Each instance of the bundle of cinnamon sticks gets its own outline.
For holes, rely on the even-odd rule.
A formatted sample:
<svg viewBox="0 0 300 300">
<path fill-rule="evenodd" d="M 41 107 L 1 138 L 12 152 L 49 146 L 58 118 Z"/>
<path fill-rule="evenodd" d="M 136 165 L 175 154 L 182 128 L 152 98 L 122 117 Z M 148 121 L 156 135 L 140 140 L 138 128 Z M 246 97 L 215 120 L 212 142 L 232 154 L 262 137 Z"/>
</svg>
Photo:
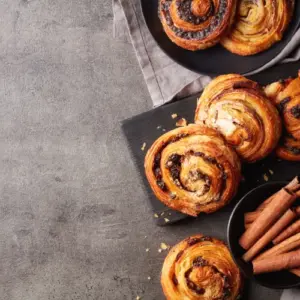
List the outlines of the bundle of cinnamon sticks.
<svg viewBox="0 0 300 300">
<path fill-rule="evenodd" d="M 244 232 L 239 241 L 241 247 L 248 251 L 242 257 L 247 262 L 252 262 L 254 274 L 273 272 L 283 270 L 288 270 L 296 275 L 300 277 L 300 206 L 297 207 L 293 206 L 297 198 L 300 197 L 300 176 L 297 176 L 288 184 L 282 189 L 267 199 L 253 212 L 246 213 L 244 217 L 246 231 Z M 264 249 L 271 243 L 271 248 L 267 250 Z"/>
</svg>

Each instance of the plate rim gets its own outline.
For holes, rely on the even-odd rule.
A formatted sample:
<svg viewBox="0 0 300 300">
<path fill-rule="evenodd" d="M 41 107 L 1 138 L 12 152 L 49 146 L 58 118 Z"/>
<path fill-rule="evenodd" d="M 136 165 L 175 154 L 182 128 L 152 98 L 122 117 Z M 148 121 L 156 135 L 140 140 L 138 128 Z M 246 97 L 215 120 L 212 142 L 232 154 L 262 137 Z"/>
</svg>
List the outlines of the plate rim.
<svg viewBox="0 0 300 300">
<path fill-rule="evenodd" d="M 206 75 L 211 77 L 215 77 L 223 74 L 225 72 L 217 73 L 210 73 L 205 71 L 201 71 L 196 68 L 191 67 L 193 66 L 188 66 L 183 63 L 180 61 L 174 58 L 162 47 L 153 33 L 147 21 L 147 19 L 145 15 L 146 13 L 145 5 L 144 3 L 148 0 L 142 0 L 138 1 L 140 2 L 142 13 L 142 17 L 145 24 L 155 42 L 158 46 L 163 52 L 165 54 L 172 60 L 181 66 L 191 71 L 201 75 Z M 252 73 L 261 68 L 266 64 L 268 63 L 278 55 L 281 53 L 281 52 L 290 41 L 295 34 L 298 29 L 300 29 L 300 0 L 293 0 L 295 1 L 294 10 L 294 14 L 297 9 L 298 6 L 299 12 L 299 17 L 298 19 L 293 15 L 285 32 L 288 31 L 292 21 L 296 22 L 295 26 L 290 36 L 287 40 L 285 45 L 277 54 L 277 55 L 272 57 L 269 61 L 264 64 L 263 64 L 256 68 L 251 69 L 246 72 L 238 73 L 240 72 L 226 72 L 229 73 L 237 73 L 245 76 Z M 269 49 L 276 43 L 274 43 L 271 47 L 263 51 L 261 53 L 268 50 Z M 179 46 L 172 42 L 174 45 L 180 48 Z M 208 49 L 204 49 L 203 51 L 206 51 L 210 49 L 209 47 Z M 163 29 L 163 27 L 162 29 L 164 34 L 166 35 Z M 161 1 L 159 0 L 155 0 L 156 2 Z M 161 23 L 160 22 L 160 26 L 162 27 Z M 227 51 L 231 53 L 228 49 Z M 212 47 L 212 48 L 216 46 L 216 45 Z M 197 51 L 201 51 L 203 50 L 199 50 Z M 219 45 L 219 43 L 216 44 Z"/>
</svg>

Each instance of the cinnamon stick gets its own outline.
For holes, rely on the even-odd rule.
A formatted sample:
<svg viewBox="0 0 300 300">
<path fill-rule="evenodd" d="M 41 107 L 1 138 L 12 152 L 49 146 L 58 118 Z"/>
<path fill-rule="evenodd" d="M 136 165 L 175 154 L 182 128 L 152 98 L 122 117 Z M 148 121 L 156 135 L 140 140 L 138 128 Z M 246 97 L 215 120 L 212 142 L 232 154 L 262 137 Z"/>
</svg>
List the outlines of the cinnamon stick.
<svg viewBox="0 0 300 300">
<path fill-rule="evenodd" d="M 243 258 L 246 262 L 251 260 L 254 257 L 273 239 L 288 225 L 297 217 L 296 213 L 292 210 L 288 209 L 285 213 L 268 231 L 243 255 Z"/>
<path fill-rule="evenodd" d="M 279 191 L 274 198 L 261 213 L 258 217 L 245 232 L 240 238 L 239 242 L 242 247 L 247 250 L 271 227 L 279 218 L 293 203 L 296 200 L 297 196 L 284 188 Z"/>
<path fill-rule="evenodd" d="M 286 269 L 291 269 L 300 267 L 300 250 L 296 250 L 291 252 L 285 253 L 279 256 L 272 256 L 261 260 L 257 260 L 253 261 L 253 270 L 254 274 L 256 274 L 272 272 L 278 271 Z"/>
<path fill-rule="evenodd" d="M 244 218 L 245 225 L 246 224 L 248 224 L 253 222 L 261 213 L 261 211 L 253 211 L 255 212 L 251 212 L 245 213 Z"/>
<path fill-rule="evenodd" d="M 273 241 L 274 244 L 278 244 L 284 240 L 285 240 L 293 235 L 294 235 L 300 232 L 300 219 L 299 219 L 296 221 L 288 227 L 280 234 L 276 237 Z"/>
<path fill-rule="evenodd" d="M 291 269 L 288 271 L 294 274 L 299 277 L 300 277 L 300 268 L 293 268 L 295 269 Z"/>
<path fill-rule="evenodd" d="M 250 227 L 252 223 L 247 223 L 249 224 L 245 224 L 245 226 L 244 226 L 246 230 Z"/>
<path fill-rule="evenodd" d="M 300 187 L 300 176 L 296 176 L 293 180 L 286 185 L 285 188 L 286 189 L 293 192 L 299 189 Z M 278 191 L 278 192 L 271 196 L 266 200 L 259 206 L 258 207 L 256 211 L 262 211 L 273 199 L 280 191 Z"/>
<path fill-rule="evenodd" d="M 261 204 L 260 204 L 256 210 L 256 211 L 260 211 L 261 212 L 274 198 L 278 192 L 277 193 L 273 195 L 268 198 Z"/>
<path fill-rule="evenodd" d="M 300 233 L 294 235 L 275 246 L 274 246 L 270 249 L 259 255 L 255 260 L 261 260 L 266 258 L 269 257 L 285 253 L 298 247 L 300 247 Z"/>
<path fill-rule="evenodd" d="M 246 229 L 250 227 L 251 223 L 258 217 L 261 212 L 262 211 L 253 211 L 255 212 L 251 212 L 245 213 L 244 218 L 244 224 Z M 300 206 L 296 206 L 298 207 L 294 207 L 293 209 L 298 216 L 300 216 Z M 299 192 L 297 192 L 298 197 L 299 196 Z"/>
<path fill-rule="evenodd" d="M 300 206 L 297 206 L 295 209 L 295 211 L 299 217 L 300 215 Z M 297 195 L 299 196 L 298 192 Z"/>
</svg>

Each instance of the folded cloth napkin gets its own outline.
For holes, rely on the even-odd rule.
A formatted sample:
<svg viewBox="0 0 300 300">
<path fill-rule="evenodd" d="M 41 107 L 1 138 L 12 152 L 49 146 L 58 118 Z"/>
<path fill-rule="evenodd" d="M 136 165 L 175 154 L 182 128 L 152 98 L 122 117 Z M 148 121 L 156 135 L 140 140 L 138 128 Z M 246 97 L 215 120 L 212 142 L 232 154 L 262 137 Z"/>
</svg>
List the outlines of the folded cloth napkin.
<svg viewBox="0 0 300 300">
<path fill-rule="evenodd" d="M 154 105 L 158 106 L 168 102 L 174 98 L 180 99 L 197 93 L 202 90 L 205 85 L 211 80 L 209 76 L 199 74 L 191 71 L 181 66 L 168 57 L 159 47 L 151 35 L 143 19 L 140 0 L 113 0 L 114 24 L 114 37 L 120 39 L 126 42 L 132 42 L 134 48 Z M 300 28 L 292 39 L 280 54 L 267 64 L 251 74 L 258 72 L 270 67 L 279 62 L 289 62 L 298 60 L 300 56 Z M 287 59 L 284 59 L 290 55 L 293 55 Z"/>
</svg>

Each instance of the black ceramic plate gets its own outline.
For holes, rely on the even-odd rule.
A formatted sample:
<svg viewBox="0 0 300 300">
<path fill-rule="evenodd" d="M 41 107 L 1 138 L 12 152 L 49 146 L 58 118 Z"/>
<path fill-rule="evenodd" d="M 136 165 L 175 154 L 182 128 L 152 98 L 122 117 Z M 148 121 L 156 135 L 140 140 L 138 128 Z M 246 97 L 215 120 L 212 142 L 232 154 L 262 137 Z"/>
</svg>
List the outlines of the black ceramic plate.
<svg viewBox="0 0 300 300">
<path fill-rule="evenodd" d="M 196 105 L 197 95 L 186 99 L 160 107 L 154 109 L 124 121 L 122 127 L 132 154 L 133 159 L 139 172 L 142 181 L 154 214 L 159 217 L 154 218 L 158 225 L 168 225 L 188 217 L 188 216 L 176 211 L 172 210 L 167 207 L 155 197 L 147 181 L 144 171 L 144 157 L 151 144 L 164 132 L 175 128 L 176 119 L 171 119 L 171 114 L 177 113 L 179 117 L 184 117 L 189 123 L 193 122 Z M 214 214 L 226 215 L 225 211 L 229 214 L 232 210 L 236 201 L 253 188 L 265 182 L 262 175 L 267 174 L 269 180 L 289 180 L 300 172 L 300 162 L 296 162 L 280 161 L 275 157 L 271 155 L 270 157 L 254 164 L 243 164 L 243 173 L 245 180 L 241 183 L 238 195 L 234 198 L 230 204 Z M 297 72 L 300 67 L 300 63 L 294 64 L 281 64 L 249 78 L 257 81 L 264 85 L 285 78 L 292 76 L 296 76 Z M 146 143 L 145 151 L 141 150 L 143 143 Z M 201 213 L 200 217 L 209 217 Z M 269 171 L 274 172 L 273 176 Z"/>
<path fill-rule="evenodd" d="M 253 279 L 261 285 L 271 288 L 280 289 L 296 287 L 300 285 L 300 278 L 286 271 L 262 274 L 253 276 L 252 265 L 243 261 L 240 257 L 246 252 L 240 246 L 238 242 L 239 238 L 244 231 L 244 215 L 246 212 L 253 211 L 266 199 L 273 194 L 282 188 L 288 182 L 274 182 L 262 185 L 252 190 L 241 199 L 234 209 L 230 218 L 228 225 L 227 238 L 232 255 L 237 264 L 246 276 Z M 298 198 L 296 205 L 300 205 L 300 201 Z"/>
<path fill-rule="evenodd" d="M 252 56 L 244 57 L 233 54 L 228 51 L 220 45 L 205 50 L 201 50 L 194 52 L 183 49 L 172 43 L 163 30 L 161 23 L 158 16 L 158 0 L 141 0 L 141 3 L 145 21 L 154 38 L 163 51 L 176 62 L 193 71 L 206 74 L 213 75 L 232 73 L 245 74 L 257 69 L 267 63 L 279 54 L 292 37 L 300 23 L 300 1 L 296 0 L 294 15 L 291 23 L 290 24 L 281 41 L 275 44 L 269 49 L 261 53 Z"/>
</svg>

